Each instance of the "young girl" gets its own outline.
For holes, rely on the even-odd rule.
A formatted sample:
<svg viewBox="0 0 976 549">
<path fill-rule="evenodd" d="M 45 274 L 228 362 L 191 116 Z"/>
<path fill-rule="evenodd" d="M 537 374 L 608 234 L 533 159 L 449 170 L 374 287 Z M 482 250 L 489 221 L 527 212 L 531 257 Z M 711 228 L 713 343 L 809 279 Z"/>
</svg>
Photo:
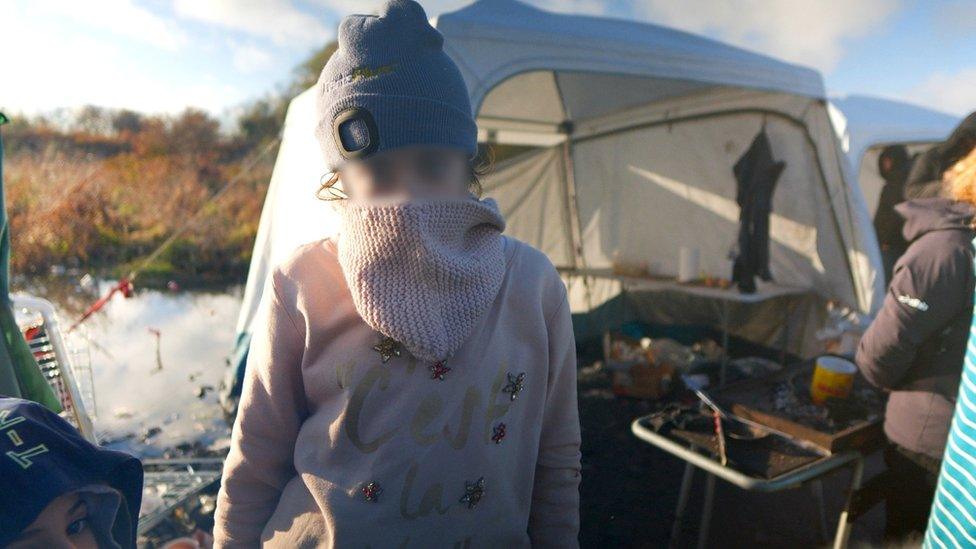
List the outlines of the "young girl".
<svg viewBox="0 0 976 549">
<path fill-rule="evenodd" d="M 218 500 L 215 535 L 217 547 L 257 546 L 464 547 L 577 546 L 580 464 L 575 348 L 565 287 L 547 257 L 527 245 L 502 235 L 505 224 L 494 201 L 472 195 L 477 131 L 461 73 L 442 50 L 442 36 L 430 26 L 421 6 L 410 0 L 392 0 L 375 16 L 353 15 L 343 20 L 338 33 L 339 48 L 324 68 L 318 84 L 318 139 L 330 168 L 339 174 L 347 199 L 334 201 L 343 219 L 339 236 L 302 246 L 270 276 L 251 347 L 244 390 Z"/>
</svg>

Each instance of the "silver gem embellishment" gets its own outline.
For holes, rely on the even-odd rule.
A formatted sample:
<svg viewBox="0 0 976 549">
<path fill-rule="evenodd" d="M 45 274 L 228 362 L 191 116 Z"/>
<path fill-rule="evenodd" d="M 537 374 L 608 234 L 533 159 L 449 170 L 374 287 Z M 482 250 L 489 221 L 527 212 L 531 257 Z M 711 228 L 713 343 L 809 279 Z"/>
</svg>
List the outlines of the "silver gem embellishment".
<svg viewBox="0 0 976 549">
<path fill-rule="evenodd" d="M 388 362 L 391 357 L 400 357 L 401 355 L 400 345 L 393 339 L 389 337 L 385 337 L 372 348 L 379 353 L 384 364 Z"/>
<path fill-rule="evenodd" d="M 446 366 L 445 361 L 439 361 L 432 364 L 429 368 L 431 372 L 431 379 L 443 381 L 445 375 L 453 369 Z"/>
<path fill-rule="evenodd" d="M 508 381 L 507 385 L 503 388 L 503 392 L 509 393 L 511 401 L 517 400 L 516 399 L 523 388 L 526 372 L 522 372 L 514 376 L 512 373 L 507 373 L 507 377 Z"/>
<path fill-rule="evenodd" d="M 500 444 L 506 435 L 506 423 L 498 423 L 493 429 L 493 434 L 491 440 L 496 444 Z"/>
<path fill-rule="evenodd" d="M 366 501 L 373 502 L 378 501 L 378 496 L 382 493 L 382 489 L 378 483 L 374 482 L 369 482 L 362 487 L 361 491 Z"/>
<path fill-rule="evenodd" d="M 465 481 L 465 494 L 460 498 L 459 503 L 466 504 L 468 509 L 474 508 L 480 501 L 484 495 L 485 485 L 484 477 L 480 477 L 478 480 L 472 483 Z"/>
</svg>

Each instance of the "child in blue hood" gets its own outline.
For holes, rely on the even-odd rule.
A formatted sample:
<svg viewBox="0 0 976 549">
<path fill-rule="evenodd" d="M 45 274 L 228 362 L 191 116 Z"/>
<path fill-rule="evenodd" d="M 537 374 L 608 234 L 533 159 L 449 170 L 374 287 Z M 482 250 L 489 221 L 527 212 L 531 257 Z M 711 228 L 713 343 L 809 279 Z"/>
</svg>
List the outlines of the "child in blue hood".
<svg viewBox="0 0 976 549">
<path fill-rule="evenodd" d="M 143 476 L 141 462 L 130 455 L 97 447 L 86 440 L 65 420 L 38 404 L 20 399 L 0 398 L 0 547 L 15 548 L 40 547 L 136 548 L 137 521 L 141 502 Z"/>
</svg>

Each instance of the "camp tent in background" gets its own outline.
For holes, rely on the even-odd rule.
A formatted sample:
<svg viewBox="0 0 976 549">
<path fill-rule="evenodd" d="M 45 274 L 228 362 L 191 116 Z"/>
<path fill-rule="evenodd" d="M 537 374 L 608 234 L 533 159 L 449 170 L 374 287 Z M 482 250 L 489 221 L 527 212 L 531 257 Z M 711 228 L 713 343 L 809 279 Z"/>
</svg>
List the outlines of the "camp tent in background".
<svg viewBox="0 0 976 549">
<path fill-rule="evenodd" d="M 735 334 L 766 345 L 781 338 L 783 308 L 790 308 L 802 318 L 790 350 L 808 354 L 829 299 L 864 314 L 871 314 L 881 302 L 880 258 L 867 210 L 857 186 L 850 186 L 847 165 L 829 118 L 822 78 L 817 72 L 683 32 L 652 25 L 605 18 L 549 13 L 512 0 L 483 0 L 431 20 L 445 37 L 445 49 L 458 65 L 468 85 L 478 121 L 480 142 L 527 146 L 527 152 L 502 161 L 483 182 L 486 194 L 497 199 L 508 222 L 506 233 L 543 250 L 564 275 L 580 339 L 627 320 L 680 323 L 713 322 L 718 304 L 677 296 L 667 302 L 636 291 L 623 298 L 623 281 L 605 275 L 615 263 L 648 264 L 656 275 L 676 276 L 681 247 L 698 248 L 702 270 L 713 276 L 731 276 L 729 254 L 739 230 L 736 182 L 731 169 L 762 128 L 769 134 L 774 159 L 786 162 L 772 201 L 770 268 L 778 288 L 800 288 L 809 294 L 764 302 L 768 310 L 733 325 Z M 314 90 L 295 98 L 287 115 L 281 149 L 262 216 L 238 328 L 239 348 L 224 401 L 233 402 L 254 315 L 270 268 L 302 243 L 319 239 L 337 226 L 331 206 L 312 197 L 325 170 L 313 134 Z"/>
<path fill-rule="evenodd" d="M 314 134 L 315 116 L 314 94 L 309 89 L 291 101 L 287 111 L 281 142 L 260 219 L 241 308 L 236 327 L 236 342 L 228 375 L 221 393 L 221 403 L 230 410 L 236 407 L 235 399 L 239 391 L 250 341 L 251 327 L 271 269 L 285 259 L 299 246 L 335 232 L 338 222 L 332 207 L 315 197 L 327 169 Z"/>
<path fill-rule="evenodd" d="M 874 97 L 855 96 L 831 99 L 831 114 L 838 136 L 862 191 L 869 211 L 872 217 L 876 211 L 884 182 L 878 171 L 878 156 L 887 145 L 905 145 L 911 155 L 921 152 L 944 140 L 961 121 L 961 117 L 902 102 Z"/>
</svg>

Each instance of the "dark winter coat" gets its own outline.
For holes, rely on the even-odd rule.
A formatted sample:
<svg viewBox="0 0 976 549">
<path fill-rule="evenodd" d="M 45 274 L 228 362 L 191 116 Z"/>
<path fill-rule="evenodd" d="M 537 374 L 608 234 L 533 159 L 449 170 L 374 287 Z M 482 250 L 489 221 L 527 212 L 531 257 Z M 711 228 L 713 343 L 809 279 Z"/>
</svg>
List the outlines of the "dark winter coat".
<svg viewBox="0 0 976 549">
<path fill-rule="evenodd" d="M 970 206 L 944 198 L 929 198 L 908 201 L 897 206 L 897 210 L 905 219 L 904 235 L 910 246 L 897 263 L 881 310 L 862 338 L 855 359 L 865 378 L 874 385 L 891 391 L 885 418 L 885 433 L 891 441 L 909 450 L 941 459 L 955 403 L 973 308 L 974 274 L 973 232 L 971 225 L 975 212 Z"/>
</svg>

